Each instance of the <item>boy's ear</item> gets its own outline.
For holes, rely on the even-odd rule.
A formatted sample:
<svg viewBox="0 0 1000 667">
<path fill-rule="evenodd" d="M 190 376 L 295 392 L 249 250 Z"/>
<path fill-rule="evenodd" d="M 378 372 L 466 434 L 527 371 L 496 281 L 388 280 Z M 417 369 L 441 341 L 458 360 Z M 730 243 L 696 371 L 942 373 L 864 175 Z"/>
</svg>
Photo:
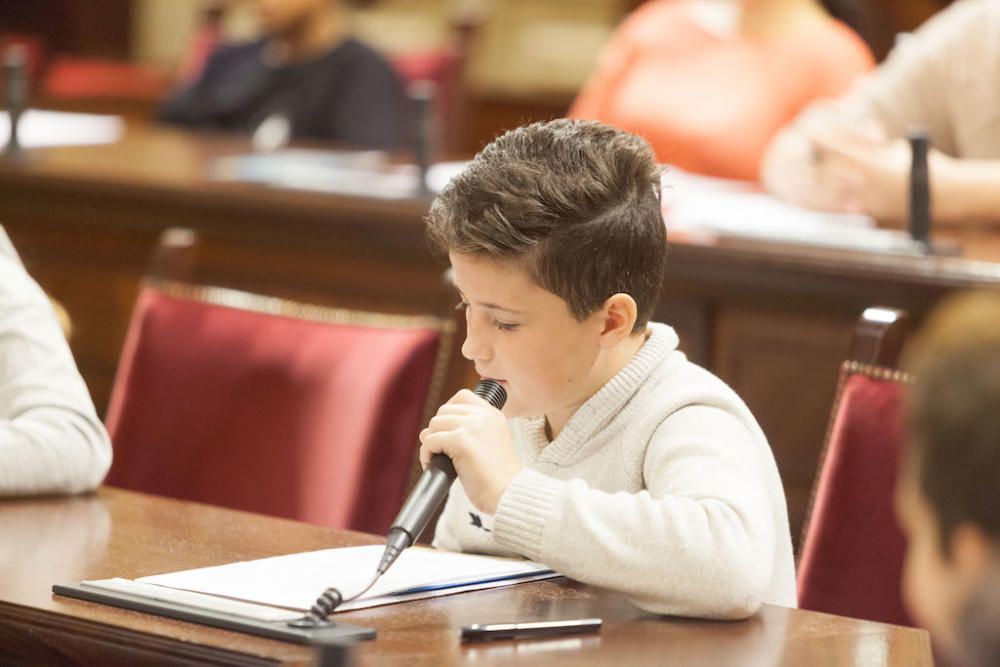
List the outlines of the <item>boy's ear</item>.
<svg viewBox="0 0 1000 667">
<path fill-rule="evenodd" d="M 602 307 L 603 327 L 601 334 L 601 341 L 603 345 L 609 347 L 619 342 L 630 335 L 637 320 L 637 304 L 630 295 L 623 293 L 616 293 L 607 299 Z"/>
</svg>

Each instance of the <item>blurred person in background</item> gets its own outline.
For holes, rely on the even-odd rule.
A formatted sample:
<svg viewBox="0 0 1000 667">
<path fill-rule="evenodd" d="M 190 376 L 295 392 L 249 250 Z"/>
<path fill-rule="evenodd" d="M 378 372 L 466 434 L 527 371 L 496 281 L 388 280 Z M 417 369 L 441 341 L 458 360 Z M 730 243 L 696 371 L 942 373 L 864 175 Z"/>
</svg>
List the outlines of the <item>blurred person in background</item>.
<svg viewBox="0 0 1000 667">
<path fill-rule="evenodd" d="M 1000 294 L 983 292 L 958 296 L 937 308 L 907 350 L 903 365 L 915 375 L 905 408 L 907 436 L 896 491 L 896 510 L 908 542 L 903 577 L 904 600 L 915 620 L 929 630 L 938 652 L 967 666 L 994 667 L 1000 663 L 1000 461 L 1000 311 Z"/>
<path fill-rule="evenodd" d="M 86 492 L 99 486 L 110 466 L 112 451 L 107 432 L 97 416 L 86 386 L 78 371 L 64 335 L 64 329 L 48 298 L 25 270 L 6 233 L 0 227 L 0 497 Z"/>
<path fill-rule="evenodd" d="M 1000 222 L 1000 3 L 996 0 L 960 0 L 937 14 L 911 35 L 903 36 L 885 62 L 844 98 L 813 105 L 775 138 L 764 159 L 763 182 L 769 191 L 793 203 L 813 209 L 867 214 L 890 225 L 900 225 L 907 220 L 911 152 L 905 137 L 912 130 L 926 131 L 932 148 L 929 155 L 932 217 L 936 223 L 955 224 Z"/>
<path fill-rule="evenodd" d="M 193 128 L 268 134 L 267 145 L 279 145 L 290 139 L 325 140 L 362 148 L 391 149 L 399 147 L 404 129 L 404 100 L 401 85 L 391 65 L 372 49 L 347 35 L 347 14 L 339 0 L 256 0 L 257 16 L 263 36 L 254 42 L 219 46 L 208 59 L 199 77 L 175 92 L 160 108 L 158 116 L 161 121 Z"/>
<path fill-rule="evenodd" d="M 774 134 L 815 99 L 846 93 L 857 77 L 871 69 L 875 60 L 862 38 L 839 18 L 857 18 L 859 13 L 839 3 L 810 0 L 655 0 L 645 3 L 623 21 L 600 56 L 598 67 L 571 107 L 570 118 L 596 119 L 645 137 L 653 147 L 659 161 L 692 172 L 719 177 L 757 181 L 761 157 Z"/>
</svg>

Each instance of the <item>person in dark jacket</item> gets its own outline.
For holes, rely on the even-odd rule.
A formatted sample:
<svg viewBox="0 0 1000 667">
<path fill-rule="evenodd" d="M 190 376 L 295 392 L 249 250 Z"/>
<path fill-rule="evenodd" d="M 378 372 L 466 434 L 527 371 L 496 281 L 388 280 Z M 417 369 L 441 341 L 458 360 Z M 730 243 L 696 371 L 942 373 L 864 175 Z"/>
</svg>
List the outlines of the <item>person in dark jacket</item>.
<svg viewBox="0 0 1000 667">
<path fill-rule="evenodd" d="M 251 133 L 262 131 L 285 138 L 326 140 L 364 148 L 391 149 L 399 147 L 404 129 L 402 87 L 391 65 L 369 47 L 346 35 L 344 11 L 338 0 L 257 0 L 257 13 L 264 37 L 254 42 L 219 46 L 208 60 L 200 76 L 174 93 L 161 107 L 157 117 L 164 122 L 192 128 Z"/>
</svg>

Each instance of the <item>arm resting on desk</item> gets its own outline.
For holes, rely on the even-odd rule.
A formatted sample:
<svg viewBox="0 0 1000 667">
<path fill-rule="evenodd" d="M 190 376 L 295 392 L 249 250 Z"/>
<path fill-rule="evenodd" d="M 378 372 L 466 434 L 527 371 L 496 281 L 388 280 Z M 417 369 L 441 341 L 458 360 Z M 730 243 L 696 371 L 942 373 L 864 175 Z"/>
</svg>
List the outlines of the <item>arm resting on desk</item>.
<svg viewBox="0 0 1000 667">
<path fill-rule="evenodd" d="M 655 428 L 639 467 L 625 464 L 636 471 L 642 491 L 610 493 L 593 488 L 581 479 L 558 480 L 533 469 L 523 469 L 506 488 L 493 521 L 492 544 L 466 544 L 462 528 L 475 512 L 457 484 L 439 523 L 434 545 L 450 549 L 487 549 L 504 554 L 514 553 L 540 562 L 573 579 L 624 593 L 639 607 L 658 614 L 739 620 L 754 614 L 763 602 L 794 605 L 794 595 L 774 597 L 777 540 L 789 537 L 775 535 L 775 517 L 779 510 L 768 498 L 769 482 L 757 456 L 764 445 L 756 442 L 741 421 L 719 409 L 701 406 L 680 409 Z"/>
<path fill-rule="evenodd" d="M 5 234 L 0 229 L 0 496 L 81 492 L 95 488 L 105 476 L 111 462 L 111 446 L 105 429 L 97 417 L 86 387 L 78 371 L 55 314 L 41 289 L 26 273 Z"/>
<path fill-rule="evenodd" d="M 907 223 L 910 168 L 910 151 L 904 140 L 898 139 L 877 146 L 843 134 L 811 139 L 795 130 L 786 130 L 776 143 L 778 147 L 769 157 L 765 167 L 765 183 L 773 192 L 797 205 L 825 211 L 867 214 L 890 226 L 903 226 Z M 933 149 L 928 154 L 932 221 L 938 225 L 1000 224 L 1000 161 L 955 159 Z M 795 154 L 811 153 L 815 158 L 798 165 Z M 795 174 L 786 178 L 775 174 Z"/>
<path fill-rule="evenodd" d="M 934 221 L 942 223 L 981 223 L 1000 224 L 1000 160 L 949 160 L 940 170 L 931 172 L 932 206 Z"/>
<path fill-rule="evenodd" d="M 994 36 L 1000 15 L 992 3 L 957 3 L 931 18 L 912 35 L 901 41 L 886 60 L 849 94 L 839 99 L 814 103 L 774 138 L 762 162 L 761 179 L 767 190 L 788 201 L 809 208 L 838 211 L 851 204 L 881 220 L 896 224 L 905 223 L 907 215 L 908 153 L 893 156 L 891 143 L 902 141 L 909 131 L 919 129 L 929 134 L 931 148 L 932 212 L 934 223 L 957 223 L 981 221 L 1000 222 L 1000 210 L 988 198 L 988 186 L 997 184 L 995 166 L 992 179 L 982 166 L 964 161 L 971 143 L 979 141 L 980 157 L 994 158 L 987 119 L 995 116 L 977 115 L 979 108 L 995 108 L 994 88 L 978 85 L 1000 67 L 995 56 Z M 849 160 L 830 165 L 828 144 L 843 148 L 855 145 Z M 848 202 L 854 192 L 843 192 L 840 186 L 845 179 L 853 182 L 859 201 Z"/>
</svg>

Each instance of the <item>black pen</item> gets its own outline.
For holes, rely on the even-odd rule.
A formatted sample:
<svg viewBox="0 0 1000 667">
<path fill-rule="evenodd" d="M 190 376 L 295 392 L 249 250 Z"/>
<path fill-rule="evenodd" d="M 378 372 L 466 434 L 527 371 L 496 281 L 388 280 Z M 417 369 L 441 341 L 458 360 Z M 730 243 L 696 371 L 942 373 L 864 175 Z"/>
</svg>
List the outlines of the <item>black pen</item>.
<svg viewBox="0 0 1000 667">
<path fill-rule="evenodd" d="M 461 641 L 482 641 L 545 637 L 572 634 L 592 633 L 600 630 L 602 623 L 600 618 L 579 619 L 517 623 L 475 624 L 463 627 L 461 633 Z"/>
</svg>

